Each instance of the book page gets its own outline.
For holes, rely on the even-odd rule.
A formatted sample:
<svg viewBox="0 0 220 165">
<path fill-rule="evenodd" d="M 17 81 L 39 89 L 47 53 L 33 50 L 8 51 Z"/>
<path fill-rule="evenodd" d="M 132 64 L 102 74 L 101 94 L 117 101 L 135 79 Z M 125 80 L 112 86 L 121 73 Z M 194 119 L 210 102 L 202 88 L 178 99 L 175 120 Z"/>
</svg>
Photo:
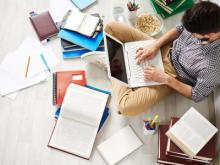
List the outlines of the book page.
<svg viewBox="0 0 220 165">
<path fill-rule="evenodd" d="M 213 136 L 217 131 L 216 127 L 215 127 L 197 111 L 193 108 L 192 108 L 184 114 L 180 119 L 169 131 L 170 132 L 176 137 L 194 153 L 197 154 L 203 147 Z"/>
<path fill-rule="evenodd" d="M 66 24 L 64 28 L 65 29 L 71 30 L 74 31 L 78 31 L 79 28 L 81 24 L 84 19 L 84 18 L 86 15 L 86 14 L 79 12 L 72 12 L 72 13 L 67 19 Z"/>
<path fill-rule="evenodd" d="M 90 37 L 90 35 L 91 37 L 95 29 L 96 28 L 99 21 L 99 18 L 94 16 L 92 16 L 88 14 L 87 13 L 83 21 L 82 22 L 82 23 L 79 28 L 78 31 L 80 33 Z"/>
<path fill-rule="evenodd" d="M 103 93 L 84 87 L 74 84 L 71 83 L 67 90 L 63 103 L 61 110 L 61 115 L 74 120 L 78 121 L 97 127 L 99 127 L 100 122 L 105 109 L 106 104 L 108 99 L 108 94 Z"/>
<path fill-rule="evenodd" d="M 59 116 L 55 129 L 50 141 L 49 146 L 62 150 L 87 158 L 89 158 L 92 150 L 96 135 L 97 135 L 98 128 L 89 125 L 73 120 L 60 116 Z"/>
</svg>

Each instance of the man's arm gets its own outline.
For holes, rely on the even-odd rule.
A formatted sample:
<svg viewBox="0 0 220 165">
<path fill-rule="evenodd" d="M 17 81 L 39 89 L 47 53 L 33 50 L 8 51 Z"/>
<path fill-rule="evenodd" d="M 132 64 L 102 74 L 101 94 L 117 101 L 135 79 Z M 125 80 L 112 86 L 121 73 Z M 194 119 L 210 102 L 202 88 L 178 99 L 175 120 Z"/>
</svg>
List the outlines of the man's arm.
<svg viewBox="0 0 220 165">
<path fill-rule="evenodd" d="M 179 33 L 176 28 L 172 28 L 172 29 L 168 31 L 168 32 L 151 44 L 145 47 L 142 47 L 136 50 L 137 55 L 136 55 L 135 59 L 138 59 L 136 58 L 140 57 L 138 61 L 138 64 L 140 64 L 140 63 L 143 59 L 148 60 L 154 57 L 155 57 L 158 52 L 158 51 L 160 48 L 161 47 L 169 43 L 170 43 L 179 37 L 180 34 Z"/>
<path fill-rule="evenodd" d="M 177 80 L 164 72 L 164 71 L 157 67 L 152 63 L 152 67 L 146 67 L 144 73 L 145 78 L 143 79 L 146 81 L 155 81 L 153 82 L 163 83 L 171 87 L 186 97 L 192 100 L 191 95 L 192 91 L 192 87 Z"/>
<path fill-rule="evenodd" d="M 166 33 L 165 34 L 155 41 L 155 45 L 156 44 L 160 47 L 161 47 L 167 44 L 172 42 L 177 39 L 180 35 L 176 28 L 175 27 L 173 28 Z"/>
<path fill-rule="evenodd" d="M 181 82 L 174 78 L 169 75 L 168 76 L 165 82 L 163 83 L 171 87 L 181 94 L 188 98 L 189 99 L 191 99 L 192 101 L 191 95 L 192 91 L 192 87 L 188 85 Z"/>
</svg>

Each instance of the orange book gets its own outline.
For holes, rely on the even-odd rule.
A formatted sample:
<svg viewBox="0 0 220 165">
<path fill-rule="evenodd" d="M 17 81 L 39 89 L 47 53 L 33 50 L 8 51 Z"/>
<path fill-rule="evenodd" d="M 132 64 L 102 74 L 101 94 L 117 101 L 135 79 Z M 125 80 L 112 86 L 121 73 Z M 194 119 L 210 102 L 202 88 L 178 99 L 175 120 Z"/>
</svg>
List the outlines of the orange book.
<svg viewBox="0 0 220 165">
<path fill-rule="evenodd" d="M 53 73 L 53 105 L 62 105 L 63 100 L 68 86 L 69 86 L 70 83 L 74 83 L 79 85 L 84 86 L 86 85 L 85 78 L 85 71 L 81 71 L 83 70 L 79 71 L 62 71 Z"/>
</svg>

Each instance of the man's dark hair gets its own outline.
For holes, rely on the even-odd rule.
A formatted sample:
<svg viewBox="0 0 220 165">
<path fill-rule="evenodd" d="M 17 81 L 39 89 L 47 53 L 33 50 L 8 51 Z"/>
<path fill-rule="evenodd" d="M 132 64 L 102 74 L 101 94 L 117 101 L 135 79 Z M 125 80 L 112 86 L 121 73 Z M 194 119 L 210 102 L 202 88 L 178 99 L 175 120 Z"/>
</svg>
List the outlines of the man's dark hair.
<svg viewBox="0 0 220 165">
<path fill-rule="evenodd" d="M 202 35 L 204 35 L 210 33 L 216 33 L 220 31 L 220 8 L 217 4 L 210 2 L 204 1 L 196 4 L 189 9 L 186 10 L 182 18 L 182 21 L 183 25 L 186 29 L 188 31 L 192 33 L 196 33 Z"/>
</svg>

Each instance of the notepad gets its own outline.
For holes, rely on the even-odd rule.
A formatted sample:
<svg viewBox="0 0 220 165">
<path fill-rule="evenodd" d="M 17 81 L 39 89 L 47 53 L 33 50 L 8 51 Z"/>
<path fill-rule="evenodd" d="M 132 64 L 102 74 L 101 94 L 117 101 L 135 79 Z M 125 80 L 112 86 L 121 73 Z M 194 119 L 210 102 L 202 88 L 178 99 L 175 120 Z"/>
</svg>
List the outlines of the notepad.
<svg viewBox="0 0 220 165">
<path fill-rule="evenodd" d="M 96 28 L 100 20 L 98 17 L 92 16 L 89 14 L 87 14 L 79 12 L 72 12 L 70 16 L 68 18 L 65 27 L 64 25 L 64 29 L 65 29 L 77 32 L 86 36 L 91 37 L 95 31 Z"/>
<path fill-rule="evenodd" d="M 143 145 L 143 144 L 136 135 L 130 127 L 129 125 L 128 125 L 105 141 L 101 144 L 97 146 L 97 150 L 98 150 L 105 160 L 109 165 L 113 165 L 138 148 Z"/>
</svg>

